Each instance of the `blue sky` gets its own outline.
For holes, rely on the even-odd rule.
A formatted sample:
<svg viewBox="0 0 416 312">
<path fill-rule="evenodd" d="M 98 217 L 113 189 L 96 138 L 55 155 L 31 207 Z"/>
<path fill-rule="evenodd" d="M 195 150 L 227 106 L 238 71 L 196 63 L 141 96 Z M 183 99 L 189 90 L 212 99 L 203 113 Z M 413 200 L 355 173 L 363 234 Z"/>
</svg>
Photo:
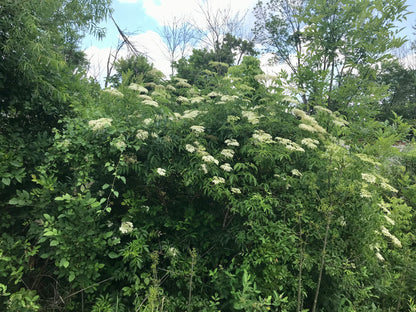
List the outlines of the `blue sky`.
<svg viewBox="0 0 416 312">
<path fill-rule="evenodd" d="M 202 18 L 197 4 L 199 0 L 113 0 L 113 17 L 123 31 L 130 36 L 131 41 L 137 44 L 138 49 L 148 55 L 158 69 L 162 70 L 166 75 L 170 71 L 168 59 L 166 55 L 166 48 L 157 32 L 160 27 L 171 18 L 176 17 L 191 17 L 197 20 Z M 112 20 L 108 19 L 100 25 L 106 28 L 106 37 L 101 41 L 91 36 L 87 36 L 82 43 L 82 49 L 86 51 L 87 56 L 91 63 L 91 75 L 99 79 L 104 75 L 106 62 L 111 49 L 115 49 L 119 39 L 119 34 Z M 235 11 L 244 11 L 253 7 L 257 0 L 208 0 L 209 5 L 214 9 L 221 8 L 231 8 Z M 415 37 L 411 26 L 416 24 L 416 13 L 408 14 L 407 21 L 397 26 L 404 28 L 403 35 L 405 35 L 410 39 L 414 39 Z M 406 0 L 410 11 L 416 12 L 416 0 Z M 119 56 L 126 56 L 123 51 Z"/>
</svg>

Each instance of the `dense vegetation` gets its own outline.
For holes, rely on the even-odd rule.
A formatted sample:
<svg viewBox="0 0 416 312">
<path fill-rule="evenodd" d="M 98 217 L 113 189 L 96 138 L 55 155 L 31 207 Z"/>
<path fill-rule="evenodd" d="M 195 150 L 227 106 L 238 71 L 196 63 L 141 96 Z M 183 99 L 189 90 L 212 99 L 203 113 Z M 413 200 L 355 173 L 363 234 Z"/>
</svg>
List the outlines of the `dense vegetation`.
<svg viewBox="0 0 416 312">
<path fill-rule="evenodd" d="M 0 311 L 314 311 L 416 311 L 416 225 L 416 152 L 413 139 L 415 92 L 414 70 L 407 69 L 389 56 L 388 51 L 404 43 L 394 31 L 393 22 L 405 17 L 404 1 L 366 0 L 297 1 L 271 0 L 257 5 L 257 38 L 269 52 L 292 66 L 293 74 L 264 75 L 252 44 L 230 34 L 212 49 L 194 50 L 192 55 L 173 64 L 179 74 L 167 80 L 141 55 L 118 61 L 116 74 L 109 78 L 113 88 L 104 89 L 85 78 L 83 54 L 76 48 L 83 30 L 101 33 L 95 25 L 109 13 L 109 1 L 7 0 L 0 3 L 0 212 Z M 229 56 L 240 50 L 238 63 Z"/>
</svg>

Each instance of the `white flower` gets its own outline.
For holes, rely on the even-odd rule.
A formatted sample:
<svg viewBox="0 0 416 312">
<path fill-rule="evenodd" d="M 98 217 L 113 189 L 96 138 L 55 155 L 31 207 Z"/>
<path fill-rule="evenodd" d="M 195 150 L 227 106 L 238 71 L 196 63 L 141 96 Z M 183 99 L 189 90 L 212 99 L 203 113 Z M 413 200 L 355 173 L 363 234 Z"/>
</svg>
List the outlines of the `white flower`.
<svg viewBox="0 0 416 312">
<path fill-rule="evenodd" d="M 215 163 L 217 166 L 219 163 L 219 161 L 212 156 L 208 154 L 209 155 L 206 155 L 202 156 L 202 160 L 207 163 Z"/>
<path fill-rule="evenodd" d="M 133 228 L 133 223 L 129 221 L 125 222 L 122 222 L 120 227 L 119 229 L 121 233 L 126 234 L 131 233 L 133 231 L 134 227 Z"/>
<path fill-rule="evenodd" d="M 333 114 L 332 111 L 327 108 L 320 106 L 316 105 L 318 106 L 314 106 L 314 110 L 315 109 L 318 111 L 325 112 L 331 115 Z"/>
<path fill-rule="evenodd" d="M 212 97 L 217 97 L 222 96 L 222 94 L 214 91 L 210 92 L 207 96 L 210 97 L 214 98 Z"/>
<path fill-rule="evenodd" d="M 234 139 L 226 139 L 224 143 L 228 146 L 234 146 L 238 147 L 240 145 L 239 142 Z"/>
<path fill-rule="evenodd" d="M 208 172 L 206 164 L 201 164 L 201 169 L 206 175 Z"/>
<path fill-rule="evenodd" d="M 288 139 L 283 138 L 279 137 L 274 138 L 281 144 L 285 146 L 285 148 L 291 151 L 296 151 L 305 152 L 305 151 L 301 146 L 294 142 Z"/>
<path fill-rule="evenodd" d="M 166 170 L 162 168 L 157 168 L 157 173 L 161 176 L 166 176 Z"/>
<path fill-rule="evenodd" d="M 179 118 L 188 119 L 192 119 L 196 117 L 197 117 L 200 112 L 197 110 L 186 110 L 188 111 L 184 111 L 183 115 Z"/>
<path fill-rule="evenodd" d="M 190 128 L 193 132 L 198 133 L 203 133 L 205 131 L 205 127 L 203 126 L 193 125 L 195 126 L 191 126 Z"/>
<path fill-rule="evenodd" d="M 225 183 L 225 179 L 221 177 L 215 176 L 214 176 L 212 180 L 212 183 L 217 184 L 221 184 Z"/>
<path fill-rule="evenodd" d="M 181 96 L 178 96 L 176 100 L 177 102 L 184 103 L 189 103 L 189 99 L 185 97 Z"/>
<path fill-rule="evenodd" d="M 166 88 L 166 90 L 172 91 L 176 91 L 176 88 L 171 85 L 167 85 Z"/>
<path fill-rule="evenodd" d="M 148 100 L 152 101 L 152 98 L 149 96 L 145 94 L 140 94 L 139 93 L 138 98 L 144 100 Z"/>
<path fill-rule="evenodd" d="M 158 138 L 159 137 L 157 133 L 153 132 L 151 134 L 152 139 L 153 138 Z"/>
<path fill-rule="evenodd" d="M 124 150 L 126 147 L 127 146 L 125 142 L 121 140 L 117 141 L 114 144 L 118 150 L 123 151 L 124 151 Z"/>
<path fill-rule="evenodd" d="M 233 150 L 229 149 L 223 149 L 221 152 L 222 155 L 227 158 L 233 158 L 235 152 Z"/>
<path fill-rule="evenodd" d="M 365 198 L 371 198 L 372 196 L 372 195 L 367 189 L 363 188 L 362 190 L 361 188 L 360 197 Z"/>
<path fill-rule="evenodd" d="M 300 125 L 299 123 L 299 128 L 306 131 L 314 133 L 318 131 L 313 127 L 313 126 L 301 123 Z"/>
<path fill-rule="evenodd" d="M 297 169 L 292 169 L 291 172 L 293 176 L 297 176 L 301 177 L 302 175 L 302 173 Z"/>
<path fill-rule="evenodd" d="M 186 144 L 185 149 L 190 153 L 192 153 L 196 151 L 196 149 L 193 145 L 189 144 Z"/>
<path fill-rule="evenodd" d="M 273 141 L 273 139 L 271 135 L 267 133 L 262 130 L 255 130 L 254 135 L 253 133 L 252 137 L 255 141 L 256 145 L 258 143 L 275 143 L 275 141 Z"/>
<path fill-rule="evenodd" d="M 235 187 L 231 188 L 231 192 L 235 194 L 241 194 L 241 190 L 238 188 L 233 188 Z"/>
<path fill-rule="evenodd" d="M 196 96 L 198 97 L 194 97 L 190 99 L 190 100 L 192 104 L 200 103 L 205 100 L 204 99 L 204 98 L 200 96 Z"/>
<path fill-rule="evenodd" d="M 148 92 L 148 90 L 144 87 L 140 85 L 133 83 L 131 84 L 130 84 L 128 88 L 132 90 L 139 91 L 140 93 L 144 93 L 147 94 Z"/>
<path fill-rule="evenodd" d="M 96 131 L 101 130 L 107 127 L 111 126 L 112 119 L 110 118 L 102 118 L 95 120 L 91 120 L 88 122 L 89 126 L 91 126 L 93 131 Z"/>
<path fill-rule="evenodd" d="M 390 217 L 389 217 L 385 215 L 384 216 L 387 222 L 391 223 L 389 224 L 395 225 L 394 219 L 393 221 Z"/>
<path fill-rule="evenodd" d="M 308 147 L 309 148 L 313 149 L 317 148 L 317 146 L 319 143 L 319 141 L 311 138 L 304 138 L 303 140 L 302 138 L 301 144 L 302 144 Z"/>
<path fill-rule="evenodd" d="M 374 184 L 376 181 L 376 177 L 374 175 L 367 173 L 362 173 L 361 175 L 363 180 L 367 181 L 366 182 Z"/>
<path fill-rule="evenodd" d="M 145 125 L 148 125 L 154 121 L 150 118 L 146 118 L 148 119 L 144 119 L 143 122 Z"/>
<path fill-rule="evenodd" d="M 229 172 L 233 170 L 233 169 L 230 165 L 229 163 L 224 163 L 224 164 L 220 166 L 220 168 L 227 172 Z"/>
<path fill-rule="evenodd" d="M 379 261 L 384 261 L 385 260 L 384 257 L 379 253 L 381 252 L 376 252 L 376 256 Z"/>
<path fill-rule="evenodd" d="M 402 247 L 400 240 L 388 231 L 388 229 L 383 226 L 381 226 L 381 230 L 384 236 L 388 237 L 392 240 L 393 244 L 399 247 Z"/>
<path fill-rule="evenodd" d="M 247 118 L 248 120 L 251 124 L 257 124 L 259 123 L 259 119 L 260 117 L 255 113 L 251 111 L 242 111 L 242 116 Z"/>
<path fill-rule="evenodd" d="M 140 140 L 146 140 L 148 138 L 149 134 L 147 131 L 140 129 L 139 129 L 136 134 L 136 137 Z"/>
<path fill-rule="evenodd" d="M 152 106 L 157 107 L 159 106 L 157 102 L 152 100 L 143 100 L 142 104 L 143 102 L 143 104 Z"/>
<path fill-rule="evenodd" d="M 124 95 L 119 91 L 115 89 L 104 89 L 103 91 L 111 94 L 117 96 L 123 97 Z"/>
<path fill-rule="evenodd" d="M 396 193 L 399 191 L 390 185 L 384 182 L 383 182 L 379 185 L 382 185 L 380 186 L 386 190 Z"/>
</svg>

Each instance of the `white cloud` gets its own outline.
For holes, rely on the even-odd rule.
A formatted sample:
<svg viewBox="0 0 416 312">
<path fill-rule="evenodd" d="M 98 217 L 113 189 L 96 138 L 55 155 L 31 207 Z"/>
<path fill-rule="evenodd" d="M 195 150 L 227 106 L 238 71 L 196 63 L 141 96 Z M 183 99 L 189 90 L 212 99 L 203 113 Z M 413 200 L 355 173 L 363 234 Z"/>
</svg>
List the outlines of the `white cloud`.
<svg viewBox="0 0 416 312">
<path fill-rule="evenodd" d="M 136 3 L 139 1 L 137 0 L 118 0 L 118 2 L 123 3 Z"/>
</svg>

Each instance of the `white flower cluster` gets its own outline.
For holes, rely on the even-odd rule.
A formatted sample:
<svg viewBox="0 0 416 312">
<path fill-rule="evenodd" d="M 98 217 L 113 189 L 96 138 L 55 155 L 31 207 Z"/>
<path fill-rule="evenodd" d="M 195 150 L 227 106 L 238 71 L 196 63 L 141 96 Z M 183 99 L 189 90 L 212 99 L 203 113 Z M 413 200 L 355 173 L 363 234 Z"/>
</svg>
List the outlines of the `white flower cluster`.
<svg viewBox="0 0 416 312">
<path fill-rule="evenodd" d="M 215 163 L 217 166 L 219 163 L 219 161 L 213 157 L 214 156 L 207 154 L 209 155 L 206 155 L 202 156 L 202 160 L 207 163 Z"/>
<path fill-rule="evenodd" d="M 281 144 L 285 146 L 285 148 L 291 151 L 294 151 L 305 152 L 305 151 L 301 146 L 294 142 L 288 139 L 279 137 L 275 137 L 275 141 L 276 140 Z"/>
<path fill-rule="evenodd" d="M 213 91 L 208 94 L 207 95 L 207 96 L 212 98 L 222 96 L 222 94 L 214 91 Z"/>
<path fill-rule="evenodd" d="M 227 139 L 223 142 L 228 146 L 233 146 L 238 147 L 240 145 L 238 141 L 234 139 Z"/>
<path fill-rule="evenodd" d="M 354 154 L 363 161 L 371 164 L 377 166 L 381 166 L 381 163 L 375 160 L 366 154 Z"/>
<path fill-rule="evenodd" d="M 224 102 L 231 101 L 233 101 L 239 98 L 238 96 L 234 95 L 233 96 L 227 95 L 223 95 L 220 100 Z"/>
<path fill-rule="evenodd" d="M 362 188 L 360 192 L 360 197 L 365 198 L 371 198 L 372 196 L 372 195 L 367 189 L 363 188 Z"/>
<path fill-rule="evenodd" d="M 241 194 L 241 190 L 238 188 L 232 187 L 231 190 L 232 193 L 237 194 Z"/>
<path fill-rule="evenodd" d="M 309 138 L 304 138 L 303 140 L 302 138 L 301 144 L 306 146 L 311 149 L 316 149 L 318 144 L 319 144 L 319 141 L 315 139 Z"/>
<path fill-rule="evenodd" d="M 128 88 L 135 91 L 139 91 L 138 92 L 147 94 L 148 92 L 148 90 L 144 87 L 140 85 L 133 83 L 131 84 L 130 84 Z"/>
<path fill-rule="evenodd" d="M 177 102 L 182 103 L 188 103 L 191 101 L 187 98 L 182 96 L 178 96 L 176 100 Z"/>
<path fill-rule="evenodd" d="M 95 131 L 101 130 L 107 127 L 111 126 L 112 119 L 110 118 L 99 118 L 101 119 L 94 120 L 90 120 L 88 123 L 91 128 L 92 126 L 92 130 Z"/>
<path fill-rule="evenodd" d="M 195 110 L 187 110 L 186 112 L 185 110 L 182 116 L 180 116 L 180 118 L 185 119 L 192 119 L 198 116 L 200 112 L 201 111 Z"/>
<path fill-rule="evenodd" d="M 166 176 L 166 170 L 162 168 L 157 168 L 157 173 L 161 176 Z"/>
<path fill-rule="evenodd" d="M 222 155 L 227 158 L 233 158 L 235 152 L 231 149 L 223 149 L 221 152 Z"/>
<path fill-rule="evenodd" d="M 175 87 L 171 85 L 167 85 L 166 88 L 166 90 L 173 91 L 173 92 L 177 90 L 176 89 Z"/>
<path fill-rule="evenodd" d="M 242 116 L 248 119 L 248 121 L 252 124 L 258 124 L 259 122 L 259 118 L 260 118 L 255 112 L 251 111 L 242 111 Z"/>
<path fill-rule="evenodd" d="M 192 153 L 196 151 L 196 149 L 193 145 L 189 144 L 186 144 L 185 149 L 190 153 Z"/>
<path fill-rule="evenodd" d="M 219 184 L 223 184 L 225 183 L 225 179 L 221 177 L 215 176 L 214 176 L 212 180 L 212 183 L 217 184 L 215 185 Z"/>
<path fill-rule="evenodd" d="M 200 96 L 196 96 L 196 97 L 191 98 L 190 101 L 192 104 L 195 104 L 203 102 L 205 100 L 204 98 Z"/>
<path fill-rule="evenodd" d="M 296 108 L 292 110 L 293 114 L 301 119 L 302 123 L 300 125 L 299 123 L 299 128 L 306 131 L 314 133 L 326 133 L 326 130 L 320 126 L 317 122 L 313 117 L 308 115 L 303 111 Z"/>
<path fill-rule="evenodd" d="M 297 176 L 301 177 L 302 175 L 302 173 L 297 169 L 293 169 L 292 168 L 291 173 L 293 176 Z"/>
<path fill-rule="evenodd" d="M 124 151 L 127 146 L 124 140 L 124 137 L 120 137 L 118 138 L 113 140 L 113 142 L 112 142 L 115 147 L 120 151 Z"/>
<path fill-rule="evenodd" d="M 233 170 L 233 169 L 229 163 L 224 163 L 224 164 L 220 166 L 220 168 L 227 172 L 229 172 Z"/>
<path fill-rule="evenodd" d="M 198 133 L 196 134 L 203 133 L 205 131 L 205 127 L 204 126 L 194 125 L 195 126 L 191 126 L 190 128 L 193 132 Z"/>
<path fill-rule="evenodd" d="M 134 228 L 133 223 L 129 221 L 125 222 L 122 222 L 120 227 L 119 229 L 121 233 L 126 234 L 127 234 L 132 232 Z"/>
<path fill-rule="evenodd" d="M 148 100 L 152 101 L 153 99 L 149 96 L 145 94 L 139 94 L 138 97 L 139 98 L 143 100 Z"/>
<path fill-rule="evenodd" d="M 136 134 L 136 137 L 140 140 L 145 140 L 149 137 L 149 133 L 147 131 L 140 129 L 139 129 Z"/>
<path fill-rule="evenodd" d="M 201 169 L 206 175 L 208 172 L 206 164 L 201 164 Z"/>
<path fill-rule="evenodd" d="M 111 88 L 109 89 L 104 89 L 103 91 L 116 96 L 123 97 L 124 95 L 119 91 L 115 89 Z"/>
<path fill-rule="evenodd" d="M 143 100 L 142 104 L 143 102 L 143 104 L 155 107 L 158 107 L 159 106 L 157 102 L 152 100 Z"/>
<path fill-rule="evenodd" d="M 376 177 L 373 175 L 369 173 L 362 173 L 361 176 L 363 180 L 369 183 L 373 183 L 372 184 L 376 183 Z"/>
<path fill-rule="evenodd" d="M 398 247 L 402 247 L 402 245 L 399 239 L 389 232 L 388 229 L 383 226 L 381 226 L 381 230 L 383 234 L 384 235 L 392 240 L 393 244 L 397 246 Z"/>
<path fill-rule="evenodd" d="M 255 144 L 262 143 L 276 143 L 273 139 L 271 135 L 267 133 L 262 130 L 255 130 L 253 135 L 252 136 L 255 142 Z"/>
<path fill-rule="evenodd" d="M 380 186 L 386 190 L 396 193 L 399 191 L 393 187 L 389 184 L 385 182 L 381 182 Z"/>
<path fill-rule="evenodd" d="M 192 86 L 188 83 L 186 79 L 176 77 L 175 80 L 177 81 L 176 86 L 178 87 L 187 88 L 191 88 Z"/>
</svg>

